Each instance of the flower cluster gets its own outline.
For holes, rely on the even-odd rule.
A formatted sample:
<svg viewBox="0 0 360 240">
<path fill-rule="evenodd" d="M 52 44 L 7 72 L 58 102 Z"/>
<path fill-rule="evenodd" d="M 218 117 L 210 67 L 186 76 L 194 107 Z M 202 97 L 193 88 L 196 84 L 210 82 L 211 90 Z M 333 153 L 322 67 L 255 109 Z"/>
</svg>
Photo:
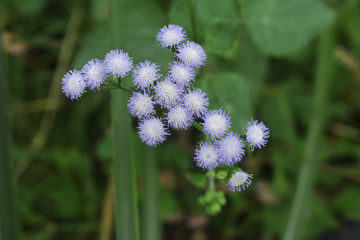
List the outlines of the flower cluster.
<svg viewBox="0 0 360 240">
<path fill-rule="evenodd" d="M 133 62 L 127 53 L 120 50 L 112 50 L 106 55 L 104 60 L 93 59 L 87 62 L 84 66 L 81 71 L 75 69 L 70 71 L 65 74 L 62 80 L 62 89 L 65 95 L 72 100 L 77 99 L 86 91 L 86 87 L 92 90 L 99 89 L 101 85 L 107 82 L 110 76 L 114 78 L 122 77 L 126 77 L 133 67 Z"/>
<path fill-rule="evenodd" d="M 175 25 L 169 25 L 162 28 L 155 38 L 164 47 L 169 48 L 174 54 L 175 61 L 169 64 L 168 74 L 163 77 L 160 73 L 160 65 L 147 60 L 139 63 L 133 67 L 133 63 L 127 52 L 120 50 L 114 50 L 109 52 L 102 61 L 97 59 L 90 60 L 81 71 L 71 70 L 63 77 L 62 88 L 65 95 L 71 99 L 77 99 L 84 93 L 86 88 L 92 90 L 99 89 L 101 85 L 108 82 L 110 77 L 114 80 L 125 77 L 132 71 L 132 80 L 134 87 L 128 102 L 128 106 L 131 116 L 138 118 L 138 133 L 141 141 L 150 146 L 156 146 L 164 142 L 170 133 L 170 128 L 176 130 L 186 130 L 192 125 L 197 126 L 208 137 L 206 142 L 200 141 L 196 147 L 194 160 L 197 166 L 205 170 L 214 169 L 221 165 L 226 166 L 233 166 L 241 161 L 245 153 L 245 142 L 252 149 L 265 147 L 269 135 L 269 129 L 261 122 L 251 120 L 244 131 L 244 139 L 238 134 L 230 131 L 231 121 L 229 113 L 221 109 L 210 110 L 207 94 L 200 89 L 192 87 L 198 67 L 205 66 L 206 54 L 201 45 L 186 40 L 186 33 L 182 27 Z M 252 175 L 237 169 L 232 174 L 228 182 L 229 188 L 233 191 L 239 191 L 247 187 L 251 182 Z M 157 114 L 160 110 L 163 114 Z"/>
</svg>

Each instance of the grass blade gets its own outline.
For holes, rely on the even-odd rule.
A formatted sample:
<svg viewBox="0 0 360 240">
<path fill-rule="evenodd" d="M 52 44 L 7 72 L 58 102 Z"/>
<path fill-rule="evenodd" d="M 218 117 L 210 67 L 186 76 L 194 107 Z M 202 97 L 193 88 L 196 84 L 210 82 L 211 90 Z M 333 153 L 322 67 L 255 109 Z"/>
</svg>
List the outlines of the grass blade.
<svg viewBox="0 0 360 240">
<path fill-rule="evenodd" d="M 127 104 L 129 93 L 123 91 L 113 90 L 111 92 L 111 107 L 112 129 L 113 152 L 115 187 L 115 221 L 116 239 L 121 240 L 127 239 L 136 240 L 140 239 L 138 216 L 137 196 L 135 184 L 135 170 L 133 134 L 133 130 L 131 124 L 131 116 L 127 109 Z M 113 49 L 120 48 L 121 40 L 121 29 L 118 28 L 119 18 L 119 13 L 121 9 L 120 1 L 116 0 L 111 0 L 110 5 L 111 12 L 110 14 L 111 40 Z"/>
<path fill-rule="evenodd" d="M 7 80 L 5 73 L 4 65 L 2 56 L 2 52 L 0 52 L 0 239 L 7 240 L 14 240 L 18 239 L 18 230 L 14 203 L 13 190 L 13 168 L 11 162 L 11 151 L 9 113 L 8 109 L 9 103 Z"/>
<path fill-rule="evenodd" d="M 334 42 L 334 33 L 332 28 L 325 32 L 320 38 L 318 49 L 318 64 L 316 70 L 313 106 L 313 113 L 309 128 L 304 152 L 303 161 L 300 170 L 294 198 L 284 236 L 283 240 L 293 240 L 300 239 L 303 231 L 306 215 L 308 212 L 308 207 L 312 194 L 314 179 L 318 165 L 319 156 L 317 155 L 322 140 L 325 122 L 327 118 L 327 111 L 328 97 L 331 81 L 334 59 L 333 52 L 335 43 Z"/>
</svg>

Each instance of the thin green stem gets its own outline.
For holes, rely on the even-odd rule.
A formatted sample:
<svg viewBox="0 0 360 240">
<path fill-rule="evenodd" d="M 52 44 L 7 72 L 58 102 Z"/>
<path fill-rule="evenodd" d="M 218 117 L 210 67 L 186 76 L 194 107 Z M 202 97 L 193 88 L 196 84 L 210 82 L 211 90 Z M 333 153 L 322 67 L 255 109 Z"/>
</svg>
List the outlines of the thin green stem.
<svg viewBox="0 0 360 240">
<path fill-rule="evenodd" d="M 123 90 L 129 92 L 127 93 L 131 93 L 134 91 L 130 89 L 121 85 L 118 87 Z"/>
<path fill-rule="evenodd" d="M 144 156 L 143 160 L 144 164 L 143 169 L 144 169 L 143 178 L 144 185 L 143 210 L 143 227 L 142 236 L 143 240 L 156 240 L 161 239 L 160 234 L 160 226 L 157 200 L 158 198 L 158 174 L 154 148 L 146 146 L 144 146 Z"/>
<path fill-rule="evenodd" d="M 10 135 L 9 112 L 9 102 L 7 80 L 5 73 L 5 68 L 3 64 L 2 52 L 0 50 L 0 239 L 7 240 L 14 240 L 18 239 L 18 223 L 16 219 L 16 213 L 14 203 L 14 199 L 13 195 L 14 193 L 13 186 L 14 188 L 13 179 L 13 168 L 11 160 L 11 140 Z"/>
<path fill-rule="evenodd" d="M 194 120 L 192 121 L 192 125 L 200 131 L 203 132 L 203 130 L 204 130 L 202 126 Z"/>
<path fill-rule="evenodd" d="M 211 191 L 215 191 L 215 171 L 213 169 L 209 169 L 207 175 L 208 173 L 209 185 L 209 190 Z"/>
<path fill-rule="evenodd" d="M 326 111 L 328 98 L 333 68 L 333 50 L 335 45 L 334 36 L 334 29 L 332 28 L 321 36 L 318 48 L 318 54 L 319 58 L 316 73 L 313 109 L 313 113 L 307 137 L 302 164 L 300 170 L 294 198 L 283 240 L 293 240 L 300 239 L 303 232 L 303 228 L 305 224 L 305 218 L 308 211 L 308 206 L 312 195 L 312 191 L 314 183 L 314 178 L 319 160 L 317 153 L 320 147 L 323 134 L 324 126 L 327 117 L 327 113 Z"/>
<path fill-rule="evenodd" d="M 135 183 L 135 167 L 134 154 L 133 131 L 131 123 L 131 118 L 127 108 L 128 95 L 123 93 L 120 91 L 111 91 L 111 110 L 113 146 L 114 173 L 115 183 L 115 219 L 116 239 L 119 240 L 129 239 L 136 240 L 140 239 L 138 212 L 137 195 Z M 110 5 L 112 47 L 116 48 L 120 44 L 121 36 L 118 26 L 119 20 L 119 13 L 121 7 L 118 0 L 111 0 Z M 127 88 L 119 86 L 123 91 Z"/>
</svg>

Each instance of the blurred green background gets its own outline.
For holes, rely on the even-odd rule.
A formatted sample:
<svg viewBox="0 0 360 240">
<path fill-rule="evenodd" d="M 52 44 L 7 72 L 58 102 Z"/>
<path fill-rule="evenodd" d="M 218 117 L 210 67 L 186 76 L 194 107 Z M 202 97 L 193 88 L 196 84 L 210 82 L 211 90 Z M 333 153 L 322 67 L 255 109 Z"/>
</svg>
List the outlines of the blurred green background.
<svg viewBox="0 0 360 240">
<path fill-rule="evenodd" d="M 300 239 L 360 239 L 360 1 L 355 0 L 152 0 L 121 0 L 119 16 L 118 28 L 123 38 L 114 45 L 130 53 L 136 63 L 147 59 L 162 64 L 161 69 L 164 75 L 173 56 L 157 42 L 154 37 L 164 24 L 177 24 L 183 26 L 189 38 L 203 46 L 209 56 L 195 83 L 210 95 L 211 108 L 223 107 L 231 112 L 234 131 L 241 132 L 251 118 L 260 119 L 270 128 L 271 138 L 266 148 L 247 156 L 239 165 L 254 176 L 253 183 L 245 192 L 231 193 L 223 183 L 216 183 L 216 189 L 225 192 L 227 203 L 219 214 L 212 216 L 198 202 L 198 198 L 204 195 L 207 189 L 205 175 L 192 161 L 195 141 L 201 137 L 194 129 L 173 134 L 166 143 L 155 149 L 158 168 L 159 198 L 162 239 L 189 239 L 193 240 L 218 239 L 282 239 L 291 225 L 291 216 L 297 211 L 304 212 L 303 225 Z M 110 130 L 110 91 L 87 93 L 77 101 L 72 102 L 61 93 L 60 84 L 63 74 L 74 67 L 80 69 L 91 58 L 102 59 L 110 49 L 109 0 L 2 0 L 1 19 L 2 83 L 7 83 L 12 146 L 11 150 L 15 187 L 14 200 L 21 231 L 21 239 L 41 240 L 52 239 L 114 239 L 112 214 L 113 210 L 113 172 Z M 137 174 L 137 186 L 140 204 L 148 199 L 143 198 L 143 153 L 139 150 L 136 158 Z M 3 84 L 2 97 L 6 96 Z M 3 154 L 1 161 L 6 161 Z"/>
</svg>

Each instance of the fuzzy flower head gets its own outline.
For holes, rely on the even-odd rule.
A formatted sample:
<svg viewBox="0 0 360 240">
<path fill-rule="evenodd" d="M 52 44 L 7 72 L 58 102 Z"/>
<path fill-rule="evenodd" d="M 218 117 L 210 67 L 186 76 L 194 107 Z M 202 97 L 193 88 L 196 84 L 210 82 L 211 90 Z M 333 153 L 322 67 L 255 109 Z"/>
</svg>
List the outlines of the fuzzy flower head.
<svg viewBox="0 0 360 240">
<path fill-rule="evenodd" d="M 207 97 L 206 99 L 206 93 L 205 93 L 200 89 L 195 89 L 195 90 L 188 93 L 183 96 L 183 102 L 184 106 L 188 108 L 196 117 L 201 117 L 206 111 L 209 104 L 209 101 Z"/>
<path fill-rule="evenodd" d="M 128 107 L 132 116 L 140 118 L 150 116 L 150 115 L 155 113 L 154 104 L 151 97 L 147 94 L 145 93 L 143 94 L 139 92 L 134 92 L 131 96 L 129 100 Z"/>
<path fill-rule="evenodd" d="M 205 114 L 204 119 L 204 123 L 202 123 L 202 124 L 204 128 L 204 133 L 210 135 L 212 139 L 219 138 L 225 135 L 226 132 L 231 126 L 230 118 L 227 113 L 226 113 L 221 109 L 217 110 L 212 110 Z"/>
<path fill-rule="evenodd" d="M 106 72 L 113 75 L 114 78 L 122 77 L 123 78 L 132 70 L 133 66 L 133 62 L 132 60 L 127 53 L 122 50 L 111 50 L 110 52 L 106 54 L 105 59 L 105 64 Z"/>
<path fill-rule="evenodd" d="M 92 59 L 83 67 L 82 71 L 84 78 L 85 81 L 90 90 L 99 89 L 101 84 L 105 82 L 107 79 L 107 75 L 105 70 L 105 66 L 103 62 L 97 59 Z"/>
<path fill-rule="evenodd" d="M 264 122 L 258 122 L 257 120 L 253 121 L 253 120 L 248 123 L 245 133 L 246 135 L 246 140 L 250 145 L 253 151 L 255 147 L 260 149 L 265 146 L 270 135 L 269 130 L 263 123 Z"/>
<path fill-rule="evenodd" d="M 159 67 L 158 65 L 147 60 L 144 62 L 139 63 L 134 69 L 133 72 L 133 81 L 136 88 L 139 89 L 143 90 L 153 85 L 155 81 L 159 79 L 161 76 L 159 73 Z"/>
<path fill-rule="evenodd" d="M 236 191 L 241 191 L 242 189 L 245 190 L 245 188 L 249 186 L 251 183 L 252 174 L 249 174 L 245 172 L 244 172 L 239 171 L 234 173 L 227 184 L 230 189 L 231 190 L 235 192 Z"/>
<path fill-rule="evenodd" d="M 153 117 L 151 118 L 142 120 L 139 125 L 138 130 L 139 128 L 139 135 L 141 140 L 145 143 L 150 146 L 155 146 L 165 141 L 166 139 L 166 135 L 169 135 L 164 125 L 160 119 L 160 118 Z"/>
<path fill-rule="evenodd" d="M 238 135 L 233 133 L 234 132 L 231 132 L 227 134 L 222 138 L 216 141 L 216 144 L 219 150 L 220 158 L 220 162 L 230 166 L 231 165 L 235 164 L 237 162 L 241 161 L 241 159 L 245 153 L 244 147 L 246 146 L 244 144 Z"/>
<path fill-rule="evenodd" d="M 219 155 L 217 147 L 213 144 L 205 142 L 200 142 L 195 151 L 195 155 L 194 159 L 196 162 L 197 166 L 198 166 L 204 169 L 212 169 L 216 168 L 219 164 Z"/>
<path fill-rule="evenodd" d="M 169 111 L 167 114 L 167 121 L 170 126 L 177 130 L 186 129 L 191 125 L 192 119 L 193 121 L 192 115 L 186 108 L 180 105 L 177 105 L 169 109 Z"/>
<path fill-rule="evenodd" d="M 182 27 L 177 25 L 171 25 L 173 24 L 166 26 L 165 26 L 161 29 L 159 33 L 157 34 L 156 39 L 158 41 L 161 43 L 162 47 L 172 47 L 179 44 L 181 42 L 185 40 L 186 34 Z"/>
<path fill-rule="evenodd" d="M 62 79 L 62 90 L 66 96 L 72 100 L 74 99 L 78 99 L 85 91 L 86 85 L 86 83 L 80 71 L 76 70 L 70 70 L 70 71 L 66 73 Z"/>
<path fill-rule="evenodd" d="M 174 83 L 168 78 L 163 81 L 159 82 L 155 87 L 155 96 L 156 102 L 162 106 L 162 107 L 169 108 L 180 100 L 183 89 Z"/>
<path fill-rule="evenodd" d="M 187 42 L 177 47 L 177 51 L 176 55 L 181 61 L 190 66 L 195 67 L 199 67 L 205 65 L 206 55 L 205 51 L 204 50 L 199 44 L 192 42 Z"/>
<path fill-rule="evenodd" d="M 171 79 L 175 81 L 178 84 L 182 86 L 187 86 L 189 85 L 192 80 L 193 82 L 195 78 L 194 69 L 194 68 L 187 65 L 181 62 L 177 62 L 179 61 L 171 63 L 170 66 L 170 71 L 169 71 Z"/>
</svg>

